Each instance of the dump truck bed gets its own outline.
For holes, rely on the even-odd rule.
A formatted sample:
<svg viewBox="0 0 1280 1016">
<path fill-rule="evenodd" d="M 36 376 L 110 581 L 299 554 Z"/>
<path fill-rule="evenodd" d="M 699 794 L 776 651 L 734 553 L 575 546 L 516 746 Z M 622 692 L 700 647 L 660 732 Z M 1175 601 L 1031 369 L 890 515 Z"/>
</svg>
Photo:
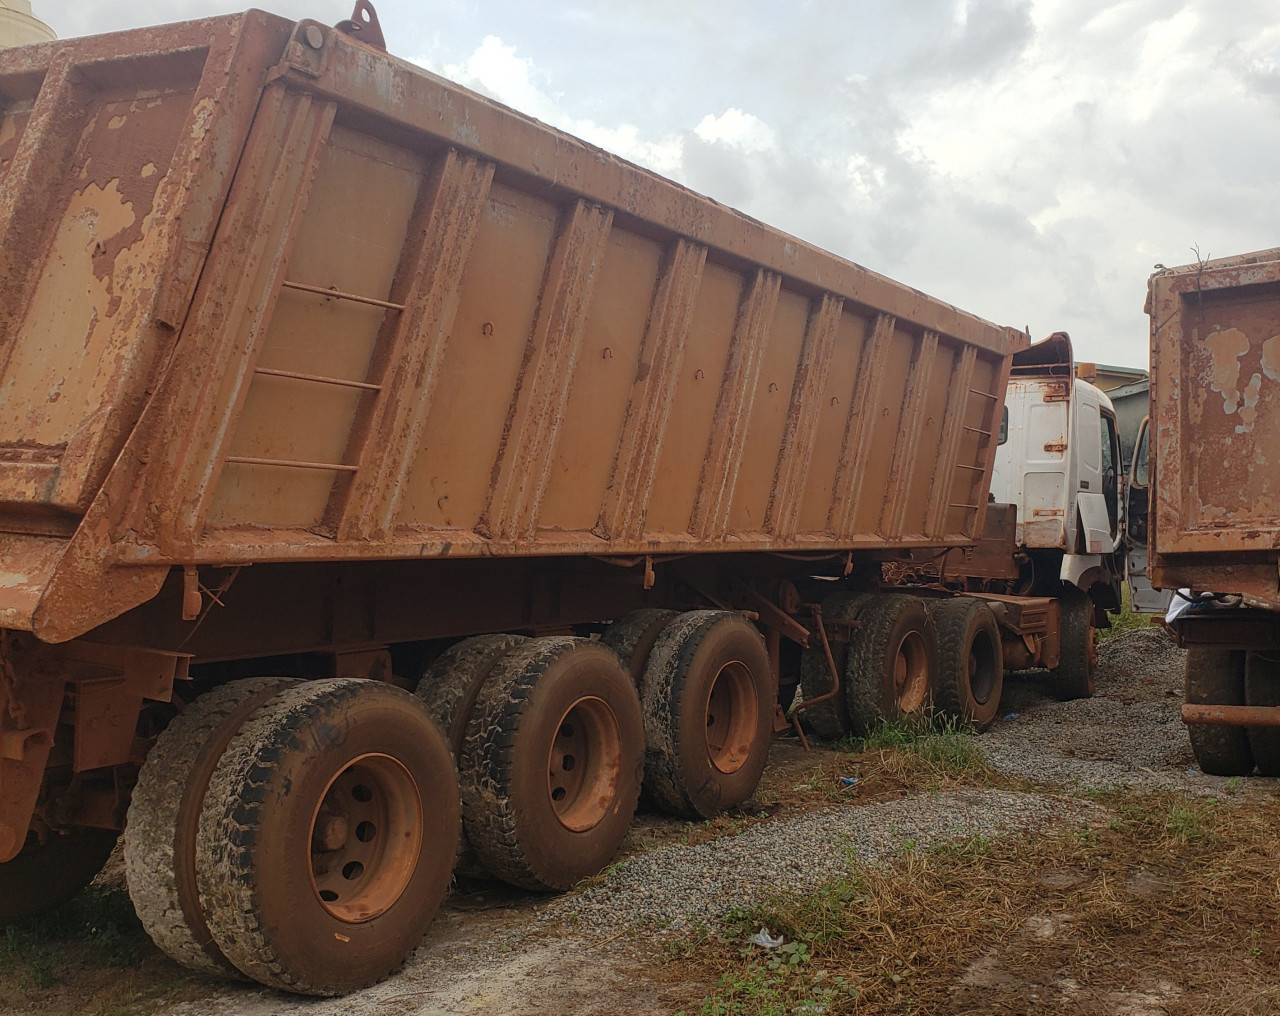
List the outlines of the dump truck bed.
<svg viewBox="0 0 1280 1016">
<path fill-rule="evenodd" d="M 1152 399 L 1152 453 L 1156 478 L 1150 545 L 1152 582 L 1161 588 L 1190 588 L 1245 594 L 1251 602 L 1280 607 L 1280 349 L 1280 248 L 1158 272 L 1150 281 Z"/>
<path fill-rule="evenodd" d="M 170 567 L 316 560 L 906 548 L 968 545 L 981 530 L 1009 358 L 1027 339 L 795 239 L 334 30 L 251 13 L 0 53 L 0 512 L 0 627 L 31 630 L 50 642 L 72 638 L 154 596 Z"/>
</svg>

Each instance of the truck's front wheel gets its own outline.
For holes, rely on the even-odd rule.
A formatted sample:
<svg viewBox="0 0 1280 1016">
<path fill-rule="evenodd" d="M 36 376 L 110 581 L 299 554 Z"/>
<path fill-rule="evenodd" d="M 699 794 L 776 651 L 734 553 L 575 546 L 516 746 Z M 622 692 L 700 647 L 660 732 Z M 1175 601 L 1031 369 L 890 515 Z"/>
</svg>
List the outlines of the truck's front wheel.
<svg viewBox="0 0 1280 1016">
<path fill-rule="evenodd" d="M 197 884 L 208 927 L 223 955 L 242 972 L 266 985 L 303 994 L 336 995 L 376 982 L 395 969 L 420 942 L 449 886 L 458 839 L 459 799 L 453 763 L 445 739 L 420 701 L 392 685 L 362 680 L 336 679 L 311 682 L 286 689 L 255 713 L 229 743 L 211 777 L 199 823 L 196 860 Z"/>
<path fill-rule="evenodd" d="M 1241 705 L 1245 702 L 1244 685 L 1245 652 L 1204 646 L 1194 646 L 1188 649 L 1185 664 L 1185 697 L 1188 704 Z M 1252 773 L 1254 762 L 1245 727 L 1214 724 L 1188 724 L 1188 732 L 1195 759 L 1205 774 L 1221 776 L 1243 776 Z"/>
<path fill-rule="evenodd" d="M 1060 657 L 1058 667 L 1050 672 L 1049 689 L 1058 700 L 1065 701 L 1091 697 L 1094 693 L 1097 662 L 1097 632 L 1093 624 L 1093 603 L 1086 594 L 1073 587 L 1064 587 L 1059 600 L 1060 622 Z"/>
</svg>

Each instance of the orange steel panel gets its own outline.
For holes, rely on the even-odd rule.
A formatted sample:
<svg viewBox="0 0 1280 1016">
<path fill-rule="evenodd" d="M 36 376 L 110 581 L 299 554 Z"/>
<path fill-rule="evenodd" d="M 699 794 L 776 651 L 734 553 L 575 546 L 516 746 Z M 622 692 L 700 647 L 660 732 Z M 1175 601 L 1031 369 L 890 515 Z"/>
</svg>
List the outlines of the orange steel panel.
<svg viewBox="0 0 1280 1016">
<path fill-rule="evenodd" d="M 168 565 L 413 557 L 941 547 L 971 542 L 980 524 L 1009 355 L 1027 340 L 786 235 L 330 29 L 253 14 L 0 54 L 0 155 L 11 159 L 0 183 L 2 254 L 17 273 L 0 281 L 0 337 L 14 336 L 0 382 L 29 394 L 0 404 L 0 533 L 0 554 L 21 566 L 0 590 L 0 622 L 55 640 L 70 638 L 156 593 Z M 31 160 L 53 155 L 64 171 L 42 182 Z"/>
<path fill-rule="evenodd" d="M 1160 585 L 1245 593 L 1265 603 L 1280 604 L 1277 563 L 1280 559 L 1280 342 L 1280 249 L 1161 271 L 1151 277 L 1148 310 L 1151 319 L 1153 504 L 1151 530 L 1152 580 Z"/>
<path fill-rule="evenodd" d="M 590 531 L 597 525 L 622 434 L 628 402 L 638 371 L 648 369 L 641 358 L 647 320 L 661 266 L 662 250 L 657 243 L 615 227 L 609 238 L 571 382 L 561 433 L 539 520 L 545 529 L 566 531 Z"/>
<path fill-rule="evenodd" d="M 762 357 L 745 436 L 749 454 L 744 455 L 738 469 L 729 521 L 730 530 L 745 532 L 766 531 L 766 514 L 775 477 L 789 410 L 791 393 L 798 368 L 811 308 L 810 300 L 792 292 L 781 292 L 778 298 Z"/>
</svg>

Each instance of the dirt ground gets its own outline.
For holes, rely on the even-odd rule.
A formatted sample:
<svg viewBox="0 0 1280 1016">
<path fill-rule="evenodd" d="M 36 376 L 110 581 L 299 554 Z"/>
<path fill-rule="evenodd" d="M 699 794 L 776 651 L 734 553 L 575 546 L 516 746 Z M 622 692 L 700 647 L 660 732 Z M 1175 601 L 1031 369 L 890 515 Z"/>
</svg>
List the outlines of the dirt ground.
<svg viewBox="0 0 1280 1016">
<path fill-rule="evenodd" d="M 911 768 L 880 755 L 817 746 L 806 752 L 794 738 L 778 738 L 763 786 L 747 808 L 698 825 L 642 814 L 611 869 L 566 897 L 538 896 L 479 881 L 459 883 L 420 950 L 388 981 L 343 999 L 313 1000 L 188 976 L 121 922 L 122 950 L 80 954 L 50 971 L 46 988 L 0 996 L 0 1009 L 14 1013 L 209 1016 L 305 1013 L 320 1016 L 379 1016 L 841 1012 L 965 1013 L 1046 1011 L 1134 1016 L 1203 1011 L 1280 1012 L 1280 971 L 1273 928 L 1255 926 L 1280 910 L 1280 876 L 1266 823 L 1280 816 L 1271 781 L 1206 778 L 1195 770 L 1179 722 L 1181 655 L 1141 632 L 1120 636 L 1129 646 L 1105 652 L 1096 697 L 1090 702 L 1054 703 L 1033 679 L 1010 682 L 996 727 L 975 739 L 985 761 L 947 769 Z M 813 892 L 813 856 L 794 839 L 816 818 L 856 831 L 831 836 L 829 854 L 855 854 L 849 843 L 884 843 L 856 860 L 886 874 L 862 877 L 850 899 L 861 908 L 881 890 L 895 914 L 882 920 L 889 937 L 868 939 L 854 953 L 899 956 L 895 930 L 923 927 L 908 909 L 916 893 L 936 892 L 922 908 L 944 936 L 935 956 L 901 953 L 910 992 L 890 973 L 843 997 L 812 986 L 814 1001 L 795 1002 L 795 981 L 760 975 L 762 961 L 740 937 L 759 913 L 774 914 L 775 933 L 794 925 L 786 907 Z M 777 872 L 762 885 L 717 890 L 716 856 L 729 856 L 729 841 L 747 844 Z M 729 918 L 656 921 L 650 893 L 678 901 L 740 892 Z M 818 986 L 830 968 L 858 977 L 857 956 L 812 940 L 811 983 Z M 918 815 L 958 814 L 956 801 L 977 805 L 977 826 L 917 827 Z M 0 941 L 0 974 L 25 984 L 34 976 L 10 935 L 8 967 Z M 1214 870 L 1248 875 L 1224 902 L 1197 874 Z M 981 844 L 982 859 L 938 849 L 948 841 Z M 109 903 L 123 891 L 109 869 L 97 893 Z M 635 882 L 637 867 L 659 860 L 653 885 Z M 1211 831 L 1237 828 L 1250 844 L 1237 848 Z M 1201 948 L 1187 921 L 1216 927 Z M 983 823 L 984 800 L 1001 816 L 989 830 Z"/>
</svg>

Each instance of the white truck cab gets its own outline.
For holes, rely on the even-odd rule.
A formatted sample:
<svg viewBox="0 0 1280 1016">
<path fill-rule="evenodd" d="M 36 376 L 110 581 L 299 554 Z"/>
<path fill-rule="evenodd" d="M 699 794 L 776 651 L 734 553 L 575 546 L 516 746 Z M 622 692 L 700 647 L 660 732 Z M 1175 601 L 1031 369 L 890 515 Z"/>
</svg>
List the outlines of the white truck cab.
<svg viewBox="0 0 1280 1016">
<path fill-rule="evenodd" d="M 1119 446 L 1116 419 L 1111 401 L 1100 389 L 1074 377 L 1070 338 L 1061 331 L 1014 357 L 1000 429 L 991 485 L 994 500 L 1017 505 L 1016 544 L 1034 564 L 1034 585 L 1048 590 L 1057 579 L 1086 591 L 1099 584 L 1116 589 L 1123 555 L 1123 515 L 1119 492 Z"/>
</svg>

